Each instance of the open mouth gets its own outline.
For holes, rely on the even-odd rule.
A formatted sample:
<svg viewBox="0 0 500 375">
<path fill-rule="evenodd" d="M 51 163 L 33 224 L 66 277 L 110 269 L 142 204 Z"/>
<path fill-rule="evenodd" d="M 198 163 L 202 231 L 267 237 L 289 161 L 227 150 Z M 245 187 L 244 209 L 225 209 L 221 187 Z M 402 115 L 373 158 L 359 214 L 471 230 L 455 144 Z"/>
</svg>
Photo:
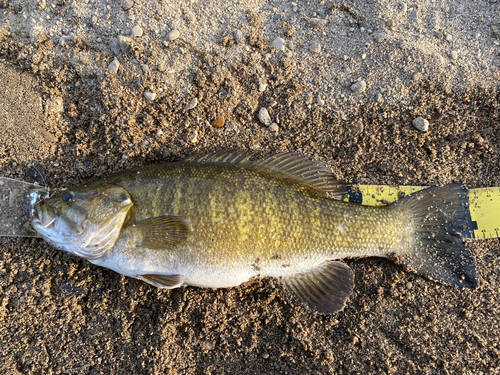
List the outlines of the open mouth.
<svg viewBox="0 0 500 375">
<path fill-rule="evenodd" d="M 41 202 L 37 202 L 34 206 L 34 212 L 32 220 L 32 224 L 39 226 L 43 228 L 47 228 L 53 224 L 55 220 L 55 215 L 52 209 L 46 208 L 48 207 Z"/>
</svg>

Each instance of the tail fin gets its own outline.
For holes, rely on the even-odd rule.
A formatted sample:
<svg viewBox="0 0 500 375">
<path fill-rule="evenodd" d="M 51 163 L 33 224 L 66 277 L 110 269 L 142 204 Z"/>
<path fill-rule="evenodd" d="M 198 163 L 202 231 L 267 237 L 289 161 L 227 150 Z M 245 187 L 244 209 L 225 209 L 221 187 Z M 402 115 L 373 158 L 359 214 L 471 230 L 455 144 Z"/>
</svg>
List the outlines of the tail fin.
<svg viewBox="0 0 500 375">
<path fill-rule="evenodd" d="M 412 212 L 414 236 L 409 251 L 402 255 L 402 261 L 418 273 L 440 282 L 466 288 L 475 288 L 479 286 L 478 276 L 476 270 L 474 257 L 463 241 L 461 233 L 470 219 L 466 190 L 462 185 L 450 184 L 442 187 L 433 187 L 417 192 L 391 204 L 396 209 L 408 210 Z"/>
</svg>

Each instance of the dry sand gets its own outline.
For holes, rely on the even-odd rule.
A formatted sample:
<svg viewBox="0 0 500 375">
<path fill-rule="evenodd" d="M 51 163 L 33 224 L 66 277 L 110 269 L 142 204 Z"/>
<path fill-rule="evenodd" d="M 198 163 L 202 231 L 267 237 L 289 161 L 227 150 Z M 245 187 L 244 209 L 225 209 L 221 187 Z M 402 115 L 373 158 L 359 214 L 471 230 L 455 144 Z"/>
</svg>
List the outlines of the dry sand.
<svg viewBox="0 0 500 375">
<path fill-rule="evenodd" d="M 0 0 L 0 175 L 30 181 L 29 165 L 44 170 L 47 182 L 53 189 L 76 185 L 129 167 L 180 159 L 195 152 L 223 149 L 252 149 L 260 156 L 295 150 L 327 162 L 339 178 L 350 183 L 428 185 L 455 182 L 472 187 L 500 186 L 500 3 L 496 1 L 317 1 L 152 1 Z M 500 374 L 500 240 L 470 241 L 482 279 L 479 290 L 466 291 L 433 282 L 382 259 L 347 260 L 355 273 L 357 286 L 344 311 L 331 317 L 314 314 L 288 301 L 270 280 L 256 281 L 249 286 L 220 290 L 206 290 L 189 287 L 165 292 L 57 251 L 38 239 L 2 239 L 0 258 L 0 372 L 4 374 L 97 373 L 264 374 L 349 373 L 376 374 Z M 413 128 L 412 120 L 420 116 L 430 121 L 427 134 Z M 262 124 L 257 117 L 261 106 L 269 110 L 271 126 Z M 130 36 L 134 25 L 142 28 L 143 36 Z M 195 108 L 185 109 L 194 97 L 199 101 Z M 172 40 L 172 30 L 179 30 L 179 38 Z"/>
</svg>

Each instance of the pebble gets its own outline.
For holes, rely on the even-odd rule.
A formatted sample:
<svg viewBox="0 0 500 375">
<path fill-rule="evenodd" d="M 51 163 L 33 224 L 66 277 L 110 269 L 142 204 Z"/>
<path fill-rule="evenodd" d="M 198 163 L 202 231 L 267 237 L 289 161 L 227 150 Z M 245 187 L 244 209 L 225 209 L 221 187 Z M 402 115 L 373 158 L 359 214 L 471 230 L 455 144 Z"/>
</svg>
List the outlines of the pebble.
<svg viewBox="0 0 500 375">
<path fill-rule="evenodd" d="M 225 124 L 225 118 L 224 116 L 220 116 L 212 123 L 212 127 L 216 128 L 220 128 L 224 126 Z"/>
<path fill-rule="evenodd" d="M 64 111 L 64 107 L 63 100 L 61 97 L 57 96 L 52 99 L 47 99 L 45 104 L 45 108 L 47 113 L 56 115 L 63 112 Z"/>
<path fill-rule="evenodd" d="M 180 32 L 178 30 L 174 29 L 168 33 L 166 37 L 168 41 L 173 41 L 180 37 Z"/>
<path fill-rule="evenodd" d="M 325 103 L 326 102 L 322 99 L 318 99 L 317 103 L 319 106 L 323 106 Z"/>
<path fill-rule="evenodd" d="M 143 34 L 143 29 L 139 26 L 137 25 L 133 27 L 131 31 L 131 36 L 134 37 L 141 37 Z"/>
<path fill-rule="evenodd" d="M 381 102 L 383 102 L 383 98 L 384 99 L 382 94 L 381 93 L 377 93 L 375 96 L 375 100 L 380 103 Z"/>
<path fill-rule="evenodd" d="M 190 102 L 185 108 L 184 110 L 187 111 L 192 109 L 196 107 L 198 103 L 198 99 L 197 98 L 193 98 Z"/>
<path fill-rule="evenodd" d="M 261 107 L 259 111 L 258 117 L 262 124 L 268 126 L 272 124 L 272 121 L 268 112 L 266 108 L 265 107 Z"/>
<path fill-rule="evenodd" d="M 236 43 L 240 45 L 242 45 L 246 42 L 245 41 L 243 33 L 239 30 L 235 30 L 233 34 L 233 37 Z"/>
<path fill-rule="evenodd" d="M 450 55 L 451 59 L 456 60 L 458 59 L 458 52 L 456 51 L 452 51 Z"/>
<path fill-rule="evenodd" d="M 145 93 L 144 91 L 144 96 L 146 100 L 151 101 L 153 101 L 156 97 L 156 93 L 154 93 L 146 91 Z"/>
<path fill-rule="evenodd" d="M 273 132 L 277 132 L 279 131 L 279 127 L 278 124 L 274 123 L 273 123 L 269 125 L 269 130 Z"/>
<path fill-rule="evenodd" d="M 272 47 L 273 47 L 279 51 L 284 51 L 284 43 L 285 43 L 283 39 L 281 38 L 277 38 L 271 43 Z"/>
<path fill-rule="evenodd" d="M 428 131 L 429 123 L 427 120 L 421 117 L 416 117 L 412 122 L 413 126 L 417 129 L 423 132 L 427 132 Z"/>
<path fill-rule="evenodd" d="M 141 64 L 141 68 L 143 72 L 144 73 L 148 73 L 150 70 L 149 65 L 145 64 Z"/>
<path fill-rule="evenodd" d="M 190 142 L 194 144 L 198 142 L 198 131 L 196 130 L 194 130 L 191 136 Z"/>
<path fill-rule="evenodd" d="M 321 51 L 321 44 L 319 42 L 315 41 L 309 47 L 309 51 L 315 53 L 320 53 Z"/>
<path fill-rule="evenodd" d="M 120 65 L 119 61 L 116 59 L 114 59 L 108 66 L 108 70 L 111 72 L 115 74 L 117 74 L 118 68 L 119 70 Z"/>
<path fill-rule="evenodd" d="M 374 41 L 378 43 L 383 42 L 386 36 L 386 34 L 382 32 L 375 32 L 373 35 L 373 37 Z"/>
<path fill-rule="evenodd" d="M 316 18 L 310 18 L 309 17 L 308 22 L 309 27 L 316 29 L 320 29 L 325 27 L 328 23 L 328 20 L 324 19 Z"/>
<path fill-rule="evenodd" d="M 355 93 L 360 93 L 365 91 L 366 87 L 366 82 L 363 80 L 362 80 L 355 83 L 350 86 L 351 91 Z"/>
<path fill-rule="evenodd" d="M 119 47 L 123 54 L 124 53 L 128 53 L 129 51 L 132 40 L 131 38 L 120 35 L 119 37 L 118 35 L 118 43 Z"/>
<path fill-rule="evenodd" d="M 258 88 L 260 92 L 264 92 L 266 89 L 268 85 L 264 83 L 260 83 L 262 84 L 259 84 L 259 88 Z"/>
<path fill-rule="evenodd" d="M 184 19 L 189 23 L 195 23 L 196 21 L 196 17 L 192 11 L 188 11 L 184 16 Z"/>
<path fill-rule="evenodd" d="M 125 12 L 126 11 L 133 7 L 134 6 L 134 2 L 131 0 L 126 0 L 124 1 L 123 2 L 122 8 Z"/>
</svg>

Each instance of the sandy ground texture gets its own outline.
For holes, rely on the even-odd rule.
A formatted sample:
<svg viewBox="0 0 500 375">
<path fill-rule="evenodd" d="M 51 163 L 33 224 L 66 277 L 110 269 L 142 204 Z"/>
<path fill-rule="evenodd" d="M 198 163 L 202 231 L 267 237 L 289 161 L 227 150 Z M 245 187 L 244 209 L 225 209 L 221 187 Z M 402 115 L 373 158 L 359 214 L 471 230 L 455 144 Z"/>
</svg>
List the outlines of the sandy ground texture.
<svg viewBox="0 0 500 375">
<path fill-rule="evenodd" d="M 406 1 L 371 0 L 335 1 L 145 1 L 0 0 L 0 175 L 28 181 L 38 177 L 29 172 L 31 165 L 42 171 L 50 188 L 68 187 L 135 166 L 178 160 L 196 152 L 224 149 L 254 150 L 258 156 L 296 150 L 328 163 L 338 178 L 349 183 L 427 185 L 455 182 L 472 187 L 500 186 L 500 3 L 494 0 Z M 118 374 L 122 373 L 237 374 L 383 374 L 500 374 L 500 240 L 470 241 L 481 276 L 481 287 L 471 292 L 435 283 L 382 259 L 346 260 L 356 276 L 355 290 L 343 311 L 330 317 L 312 313 L 290 302 L 268 279 L 225 290 L 206 290 L 188 287 L 165 292 L 57 251 L 38 239 L 0 239 L 0 372 L 4 374 Z M 429 122 L 427 132 L 418 131 L 411 122 L 419 116 Z"/>
</svg>

